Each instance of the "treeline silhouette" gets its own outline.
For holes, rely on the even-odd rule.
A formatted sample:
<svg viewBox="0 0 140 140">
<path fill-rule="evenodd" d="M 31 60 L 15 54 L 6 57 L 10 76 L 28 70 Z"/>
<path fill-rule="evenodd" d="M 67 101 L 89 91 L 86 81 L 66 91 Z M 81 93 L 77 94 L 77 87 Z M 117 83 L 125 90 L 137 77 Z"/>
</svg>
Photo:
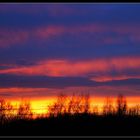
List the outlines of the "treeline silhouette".
<svg viewBox="0 0 140 140">
<path fill-rule="evenodd" d="M 64 94 L 60 94 L 57 99 L 53 104 L 48 106 L 46 110 L 47 113 L 40 117 L 34 118 L 34 113 L 32 112 L 30 102 L 23 102 L 16 108 L 9 103 L 4 100 L 0 100 L 0 134 L 3 135 L 139 135 L 140 125 L 140 106 L 138 105 L 132 107 L 128 107 L 126 98 L 122 95 L 118 95 L 115 106 L 110 98 L 108 96 L 102 108 L 102 112 L 99 111 L 98 106 L 91 106 L 91 102 L 89 94 L 74 95 L 70 97 L 65 96 Z"/>
</svg>

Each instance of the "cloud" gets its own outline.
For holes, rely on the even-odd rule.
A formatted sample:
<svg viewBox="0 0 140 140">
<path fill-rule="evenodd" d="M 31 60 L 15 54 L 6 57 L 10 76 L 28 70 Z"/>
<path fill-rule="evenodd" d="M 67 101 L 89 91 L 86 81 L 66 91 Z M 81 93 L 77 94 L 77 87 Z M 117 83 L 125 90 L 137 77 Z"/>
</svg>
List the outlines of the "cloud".
<svg viewBox="0 0 140 140">
<path fill-rule="evenodd" d="M 65 28 L 62 26 L 57 26 L 49 25 L 51 26 L 37 28 L 35 31 L 35 33 L 34 33 L 37 38 L 39 37 L 40 38 L 49 38 L 55 36 L 60 36 L 60 35 L 65 33 L 63 32 L 66 32 Z"/>
<path fill-rule="evenodd" d="M 38 100 L 40 98 L 45 99 L 45 97 L 55 97 L 61 93 L 63 93 L 68 96 L 73 94 L 74 93 L 78 95 L 82 93 L 84 94 L 89 93 L 95 100 L 95 97 L 104 97 L 109 96 L 111 97 L 118 96 L 119 93 L 123 94 L 123 95 L 128 97 L 129 96 L 134 97 L 134 96 L 138 97 L 139 95 L 139 85 L 125 85 L 123 86 L 76 86 L 72 87 L 58 88 L 38 88 L 20 87 L 12 87 L 4 88 L 0 87 L 0 97 L 3 98 L 11 98 L 15 99 L 16 98 L 21 99 L 19 98 L 24 98 L 28 99 L 35 98 Z"/>
<path fill-rule="evenodd" d="M 81 33 L 96 33 L 100 32 L 99 33 L 107 31 L 106 27 L 104 25 L 92 24 L 87 24 L 83 25 L 74 25 L 70 26 L 58 25 L 54 25 L 44 26 L 37 28 L 34 34 L 38 37 L 41 38 L 46 38 L 54 36 L 59 36 L 63 34 L 69 35 L 70 34 L 75 35 L 79 35 Z"/>
<path fill-rule="evenodd" d="M 0 47 L 8 47 L 16 44 L 20 44 L 26 42 L 29 37 L 28 35 L 30 34 L 26 31 L 21 30 L 17 29 L 8 29 L 4 28 L 6 29 L 0 29 Z"/>
<path fill-rule="evenodd" d="M 0 36 L 0 47 L 8 47 L 17 44 L 22 44 L 25 42 L 29 41 L 33 41 L 38 40 L 36 41 L 40 42 L 43 40 L 47 41 L 51 39 L 53 39 L 52 40 L 61 36 L 67 36 L 71 35 L 74 37 L 76 37 L 79 42 L 81 37 L 83 41 L 89 41 L 89 37 L 91 41 L 91 36 L 93 39 L 91 42 L 93 42 L 97 45 L 115 44 L 122 43 L 126 43 L 129 41 L 132 43 L 138 43 L 139 41 L 140 32 L 139 27 L 135 25 L 131 26 L 127 25 L 128 26 L 120 25 L 122 26 L 113 25 L 111 26 L 106 24 L 92 23 L 91 24 L 75 25 L 52 25 L 54 24 L 51 25 L 35 27 L 30 29 L 26 28 L 24 30 L 16 28 L 14 29 L 10 28 L 10 29 L 3 28 L 5 29 L 1 29 Z M 114 35 L 115 33 L 115 37 Z"/>
<path fill-rule="evenodd" d="M 0 93 L 0 96 L 3 97 L 11 97 L 12 96 L 11 93 Z"/>
<path fill-rule="evenodd" d="M 10 87 L 10 84 L 9 87 L 5 88 L 0 88 L 0 97 L 4 98 L 7 97 L 12 97 L 17 98 L 22 97 L 20 98 L 24 97 L 28 98 L 26 97 L 41 97 L 43 95 L 47 96 L 48 95 L 50 96 L 51 95 L 50 92 L 53 93 L 52 90 L 53 89 L 43 88 L 30 88 L 26 87 L 28 88 L 24 87 L 26 88 L 20 87 Z"/>
<path fill-rule="evenodd" d="M 100 43 L 105 44 L 112 44 L 121 43 L 126 41 L 126 39 L 134 43 L 135 41 L 139 42 L 140 31 L 138 26 L 136 25 L 130 26 L 129 24 L 125 25 L 111 25 L 95 23 L 89 23 L 91 24 L 77 25 L 73 26 L 52 25 L 44 27 L 43 26 L 38 28 L 35 32 L 34 34 L 38 37 L 43 39 L 44 38 L 46 39 L 50 37 L 56 36 L 60 36 L 64 34 L 67 35 L 71 35 L 69 34 L 76 36 L 84 36 L 84 37 L 88 36 L 92 34 L 100 34 L 100 40 L 97 40 L 100 45 Z M 109 34 L 111 35 L 106 35 Z M 86 36 L 85 35 L 86 32 Z M 115 33 L 115 37 L 114 35 Z"/>
<path fill-rule="evenodd" d="M 136 78 L 140 78 L 140 75 L 129 75 L 123 74 L 120 74 L 116 75 L 101 75 L 96 77 L 95 75 L 93 78 L 91 78 L 89 79 L 95 81 L 100 82 L 108 81 L 119 80 L 123 80 Z"/>
<path fill-rule="evenodd" d="M 14 88 L 10 91 L 14 92 L 13 91 L 17 93 L 18 91 L 21 92 L 21 90 L 17 90 L 17 88 L 28 88 L 28 90 L 24 90 L 22 91 L 28 92 L 32 92 L 32 88 L 38 88 L 36 89 L 42 88 L 59 89 L 64 89 L 70 87 L 91 87 L 108 86 L 139 86 L 140 84 L 140 79 L 135 79 L 117 80 L 101 82 L 98 82 L 87 79 L 89 78 L 73 77 L 57 77 L 39 76 L 26 76 L 8 75 L 0 75 L 0 80 L 1 78 L 0 84 L 0 88 Z M 4 92 L 4 89 L 3 91 L 0 92 Z"/>
<path fill-rule="evenodd" d="M 86 93 L 88 92 L 93 96 L 116 96 L 120 93 L 121 93 L 128 96 L 139 96 L 140 78 L 126 79 L 107 81 L 102 81 L 98 82 L 98 81 L 89 80 L 88 78 L 76 77 L 60 77 L 40 76 L 32 76 L 30 75 L 26 76 L 20 75 L 4 74 L 0 74 L 0 96 L 2 97 L 9 98 L 7 97 L 14 98 L 23 98 L 21 97 L 31 98 L 36 97 L 55 96 L 61 93 L 63 93 L 67 95 L 70 95 L 74 93 L 78 94 L 82 93 Z"/>
<path fill-rule="evenodd" d="M 100 59 L 82 60 L 75 61 L 65 60 L 46 60 L 37 62 L 35 65 L 29 66 L 17 66 L 13 68 L 5 69 L 0 70 L 0 74 L 7 74 L 26 75 L 38 75 L 43 76 L 62 77 L 70 76 L 75 77 L 79 76 L 82 77 L 87 77 L 91 78 L 99 81 L 99 77 L 100 77 L 104 79 L 105 80 L 103 76 L 112 76 L 112 78 L 113 80 L 112 71 L 115 71 L 120 74 L 128 70 L 133 71 L 140 69 L 140 58 L 138 57 L 117 57 L 115 58 L 104 58 Z M 129 78 L 129 74 L 125 74 L 127 75 L 124 77 L 128 76 Z M 131 78 L 135 78 L 132 76 L 131 74 Z M 96 75 L 100 75 L 99 76 L 98 78 Z M 95 76 L 95 79 L 94 78 L 94 74 Z"/>
<path fill-rule="evenodd" d="M 56 77 L 40 76 L 22 76 L 6 74 L 6 75 L 4 74 L 2 75 L 0 75 L 0 79 L 1 79 L 0 83 L 0 87 L 4 88 L 13 87 L 22 87 L 26 88 L 24 87 L 33 88 L 62 88 L 74 86 L 89 86 L 93 85 L 93 82 L 96 86 L 96 82 L 94 82 L 86 78 L 76 77 Z"/>
</svg>

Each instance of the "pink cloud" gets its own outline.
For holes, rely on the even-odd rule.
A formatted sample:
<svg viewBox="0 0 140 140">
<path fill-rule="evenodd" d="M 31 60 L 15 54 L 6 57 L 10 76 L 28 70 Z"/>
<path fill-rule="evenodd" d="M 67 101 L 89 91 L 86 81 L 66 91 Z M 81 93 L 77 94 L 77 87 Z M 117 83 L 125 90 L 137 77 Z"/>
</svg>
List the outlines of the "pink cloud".
<svg viewBox="0 0 140 140">
<path fill-rule="evenodd" d="M 88 75 L 91 77 L 92 80 L 101 81 L 117 80 L 122 79 L 134 78 L 138 78 L 138 76 L 120 75 L 119 77 L 119 75 L 115 77 L 107 74 L 109 73 L 113 70 L 117 70 L 120 74 L 122 71 L 130 69 L 131 70 L 136 70 L 140 69 L 140 57 L 121 57 L 117 58 L 99 59 L 86 60 L 80 61 L 75 61 L 75 62 L 68 60 L 46 60 L 39 62 L 35 63 L 37 64 L 32 66 L 20 67 L 18 66 L 14 68 L 4 69 L 5 70 L 0 70 L 0 74 L 8 74 L 27 75 L 34 75 L 51 76 L 55 77 L 59 76 L 63 77 L 68 76 L 78 76 L 87 77 Z M 97 77 L 90 76 L 91 75 L 97 74 L 98 72 L 99 76 Z M 104 73 L 104 76 L 101 75 L 101 73 Z"/>
<path fill-rule="evenodd" d="M 18 29 L 1 29 L 0 36 L 0 47 L 8 47 L 12 45 L 19 44 L 21 44 L 26 41 L 31 39 L 35 39 L 39 38 L 40 42 L 43 38 L 43 40 L 50 39 L 54 37 L 58 37 L 62 35 L 69 35 L 69 34 L 74 36 L 81 37 L 85 40 L 87 36 L 88 39 L 88 34 L 94 34 L 98 33 L 100 35 L 100 39 L 96 40 L 97 44 L 114 44 L 123 42 L 126 37 L 131 41 L 135 43 L 136 42 L 140 42 L 139 37 L 140 39 L 140 31 L 138 27 L 136 26 L 130 26 L 132 27 L 126 26 L 113 26 L 98 24 L 86 24 L 84 25 L 66 26 L 59 26 L 53 25 L 38 27 L 31 29 L 24 29 L 26 30 Z M 110 36 L 109 37 L 104 35 L 106 33 L 116 33 L 117 36 L 116 37 Z"/>
<path fill-rule="evenodd" d="M 55 26 L 39 27 L 35 32 L 36 37 L 42 38 L 43 39 L 47 39 L 54 36 L 60 36 L 66 34 L 64 35 L 68 35 L 70 34 L 74 36 L 78 36 L 79 37 L 84 36 L 83 40 L 84 38 L 85 40 L 87 35 L 88 36 L 89 32 L 90 34 L 92 33 L 94 34 L 99 33 L 101 39 L 96 41 L 98 42 L 96 43 L 103 44 L 111 44 L 120 43 L 124 42 L 124 39 L 126 39 L 126 36 L 130 41 L 135 42 L 140 42 L 139 37 L 140 39 L 140 31 L 138 27 L 134 25 L 130 27 L 131 26 L 123 26 L 125 25 L 119 26 L 114 26 L 105 25 L 95 23 L 95 24 L 76 25 L 74 26 Z M 110 36 L 105 36 L 104 33 L 116 33 L 116 37 Z M 86 32 L 86 36 L 85 35 Z"/>
<path fill-rule="evenodd" d="M 24 42 L 28 39 L 28 35 L 29 35 L 27 31 L 20 30 L 16 30 L 15 28 L 15 30 L 9 29 L 0 29 L 0 47 L 8 47 L 12 45 L 19 44 Z"/>
<path fill-rule="evenodd" d="M 106 74 L 108 75 L 102 75 L 104 76 L 101 75 L 97 77 L 93 77 L 89 79 L 95 81 L 99 82 L 103 82 L 117 80 L 124 80 L 134 78 L 140 78 L 140 75 L 120 75 L 122 74 L 115 76 L 110 75 Z"/>
<path fill-rule="evenodd" d="M 43 38 L 49 38 L 53 36 L 58 36 L 64 33 L 65 31 L 66 33 L 66 31 L 63 26 L 49 26 L 45 27 L 42 27 L 35 30 L 35 33 L 36 37 Z"/>
<path fill-rule="evenodd" d="M 103 39 L 102 37 L 101 43 L 104 44 L 116 44 L 125 42 L 123 39 L 123 37 L 104 37 Z"/>
</svg>

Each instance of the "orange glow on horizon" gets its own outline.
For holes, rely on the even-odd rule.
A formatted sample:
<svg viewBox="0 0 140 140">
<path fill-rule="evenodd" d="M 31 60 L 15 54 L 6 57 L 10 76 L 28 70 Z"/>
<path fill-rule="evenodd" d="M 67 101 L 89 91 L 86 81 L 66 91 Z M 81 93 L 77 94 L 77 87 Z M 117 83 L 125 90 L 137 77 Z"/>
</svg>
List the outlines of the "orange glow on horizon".
<svg viewBox="0 0 140 140">
<path fill-rule="evenodd" d="M 57 99 L 57 97 L 43 97 L 45 98 L 41 97 L 43 98 L 38 98 L 38 99 L 36 98 L 28 100 L 19 100 L 17 99 L 5 100 L 8 101 L 14 106 L 18 107 L 20 104 L 21 103 L 25 101 L 29 102 L 31 106 L 31 111 L 32 109 L 33 114 L 39 115 L 43 115 L 48 113 L 48 106 L 53 104 Z M 106 101 L 106 99 L 107 97 L 90 97 L 90 103 L 91 111 L 94 111 L 92 110 L 94 107 L 98 107 L 99 114 L 100 113 L 102 112 L 102 108 Z M 128 107 L 132 107 L 138 105 L 140 105 L 140 97 L 126 97 Z M 116 102 L 116 97 L 109 97 L 111 99 L 112 103 L 112 104 L 115 108 Z"/>
</svg>

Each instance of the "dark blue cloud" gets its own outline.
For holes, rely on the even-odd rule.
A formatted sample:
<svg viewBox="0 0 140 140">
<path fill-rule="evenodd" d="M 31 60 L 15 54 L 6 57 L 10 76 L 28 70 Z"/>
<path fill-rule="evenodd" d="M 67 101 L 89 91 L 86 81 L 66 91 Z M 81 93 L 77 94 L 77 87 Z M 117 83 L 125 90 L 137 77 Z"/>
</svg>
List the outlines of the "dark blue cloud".
<svg viewBox="0 0 140 140">
<path fill-rule="evenodd" d="M 10 75 L 6 74 L 8 75 L 2 74 L 4 75 L 0 75 L 0 79 L 1 79 L 0 83 L 0 87 L 22 87 L 39 88 L 61 88 L 77 86 L 90 86 L 94 84 L 92 83 L 95 83 L 96 86 L 96 82 L 94 82 L 91 81 L 86 78 L 76 77 L 56 77 L 40 76 L 24 76 Z"/>
<path fill-rule="evenodd" d="M 123 86 L 128 85 L 126 86 L 136 85 L 140 85 L 140 79 L 131 79 L 121 80 L 117 80 L 106 82 L 97 82 L 90 80 L 86 78 L 76 77 L 57 77 L 39 76 L 20 76 L 14 75 L 2 74 L 4 75 L 0 75 L 0 79 L 1 79 L 0 83 L 0 87 L 3 88 L 16 87 L 33 88 L 57 88 L 55 89 L 59 88 L 63 88 L 61 89 L 68 87 L 77 87 L 79 86 L 84 87 L 82 86 L 89 87 L 106 86 Z"/>
</svg>

